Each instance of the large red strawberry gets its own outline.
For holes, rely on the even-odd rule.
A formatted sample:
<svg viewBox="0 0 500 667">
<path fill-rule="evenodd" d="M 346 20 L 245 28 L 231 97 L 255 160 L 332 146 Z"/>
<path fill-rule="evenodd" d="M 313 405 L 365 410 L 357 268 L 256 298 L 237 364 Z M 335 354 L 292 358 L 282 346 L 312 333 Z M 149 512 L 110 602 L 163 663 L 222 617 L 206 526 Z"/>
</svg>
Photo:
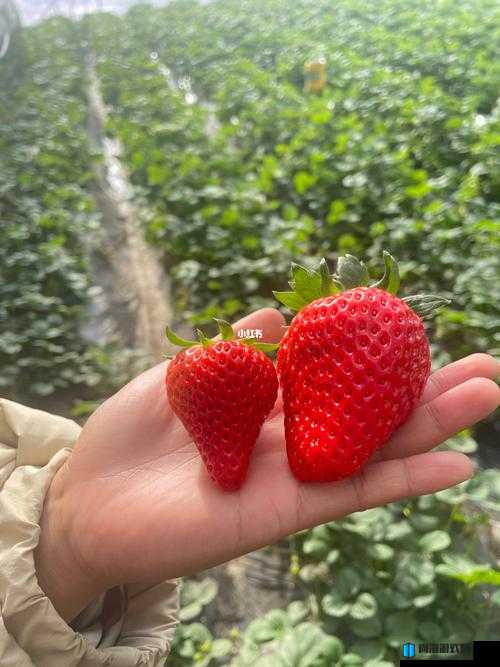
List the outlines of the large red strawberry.
<svg viewBox="0 0 500 667">
<path fill-rule="evenodd" d="M 426 316 L 447 301 L 430 295 L 402 298 L 395 296 L 399 286 L 399 275 L 396 262 L 388 253 L 384 253 L 385 275 L 378 283 L 368 287 L 369 276 L 365 265 L 350 255 L 340 258 L 336 275 L 331 276 L 324 259 L 316 272 L 297 265 L 292 266 L 291 292 L 275 292 L 276 298 L 293 310 L 298 310 L 280 345 L 277 367 L 283 394 L 287 455 L 292 472 L 300 481 L 332 481 L 342 479 L 355 473 L 408 417 L 420 398 L 430 372 L 430 351 L 421 316 Z"/>
<path fill-rule="evenodd" d="M 278 346 L 247 339 L 235 339 L 231 326 L 225 322 L 218 321 L 223 340 L 211 340 L 199 333 L 199 341 L 184 341 L 167 329 L 167 335 L 170 341 L 187 349 L 178 353 L 168 367 L 166 377 L 167 394 L 172 408 L 195 442 L 210 476 L 225 491 L 237 490 L 243 483 L 247 472 L 251 453 L 265 419 L 275 404 L 278 387 L 276 371 L 272 362 L 265 354 Z"/>
</svg>

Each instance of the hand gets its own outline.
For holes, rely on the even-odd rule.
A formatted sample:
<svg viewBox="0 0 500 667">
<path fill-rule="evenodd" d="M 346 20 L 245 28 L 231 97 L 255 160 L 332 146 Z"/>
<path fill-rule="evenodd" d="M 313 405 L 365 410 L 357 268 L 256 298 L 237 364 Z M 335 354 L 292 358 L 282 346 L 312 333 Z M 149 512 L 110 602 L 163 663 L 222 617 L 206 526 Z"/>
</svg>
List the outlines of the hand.
<svg viewBox="0 0 500 667">
<path fill-rule="evenodd" d="M 141 375 L 108 400 L 88 420 L 70 458 L 53 480 L 44 507 L 40 544 L 35 555 L 40 584 L 62 616 L 69 621 L 95 597 L 115 585 L 133 582 L 151 583 L 194 573 L 273 542 L 291 533 L 355 512 L 410 496 L 432 493 L 468 479 L 473 473 L 472 464 L 465 455 L 452 451 L 429 453 L 431 449 L 460 430 L 487 416 L 499 403 L 500 390 L 492 380 L 499 372 L 499 363 L 485 354 L 475 354 L 438 371 L 430 378 L 419 408 L 357 476 L 333 484 L 301 484 L 294 479 L 287 465 L 284 442 L 282 409 L 280 399 L 263 428 L 251 460 L 247 481 L 239 492 L 228 494 L 220 491 L 209 479 L 194 444 L 167 404 L 164 381 L 166 366 L 164 362 Z M 234 328 L 262 328 L 267 342 L 280 340 L 284 320 L 278 311 L 266 308 L 240 321 Z"/>
</svg>

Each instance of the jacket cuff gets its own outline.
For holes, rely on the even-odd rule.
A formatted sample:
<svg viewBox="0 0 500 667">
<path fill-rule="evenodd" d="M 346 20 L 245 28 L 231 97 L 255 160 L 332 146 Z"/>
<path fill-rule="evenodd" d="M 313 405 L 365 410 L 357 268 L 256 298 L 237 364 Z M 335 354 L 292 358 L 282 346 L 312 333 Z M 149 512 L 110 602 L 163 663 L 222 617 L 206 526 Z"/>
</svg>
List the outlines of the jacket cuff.
<svg viewBox="0 0 500 667">
<path fill-rule="evenodd" d="M 39 667 L 97 667 L 104 665 L 120 667 L 153 666 L 164 664 L 175 627 L 178 606 L 176 582 L 166 582 L 154 587 L 111 592 L 85 610 L 75 620 L 73 629 L 58 614 L 49 599 L 40 588 L 36 576 L 33 553 L 38 543 L 44 499 L 53 477 L 70 454 L 70 449 L 62 449 L 44 466 L 22 465 L 12 469 L 0 490 L 0 664 L 17 666 L 32 665 Z M 128 603 L 128 608 L 118 600 L 124 593 Z"/>
</svg>

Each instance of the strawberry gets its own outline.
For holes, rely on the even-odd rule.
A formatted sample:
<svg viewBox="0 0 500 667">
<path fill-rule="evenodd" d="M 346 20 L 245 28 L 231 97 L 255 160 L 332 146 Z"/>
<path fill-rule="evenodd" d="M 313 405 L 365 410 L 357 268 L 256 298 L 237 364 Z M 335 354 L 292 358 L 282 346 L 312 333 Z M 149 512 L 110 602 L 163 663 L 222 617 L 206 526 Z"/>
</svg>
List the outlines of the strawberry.
<svg viewBox="0 0 500 667">
<path fill-rule="evenodd" d="M 252 339 L 235 339 L 233 330 L 228 323 L 218 320 L 222 340 L 210 340 L 198 331 L 199 341 L 187 341 L 180 338 L 167 328 L 167 336 L 170 341 L 186 348 L 177 354 L 168 367 L 166 377 L 167 396 L 174 413 L 178 416 L 197 446 L 210 477 L 225 491 L 234 491 L 242 486 L 247 472 L 251 453 L 265 419 L 275 404 L 278 387 L 277 375 L 272 361 L 264 353 L 276 349 L 276 345 L 257 342 Z"/>
<path fill-rule="evenodd" d="M 339 259 L 337 275 L 331 276 L 324 259 L 316 271 L 292 264 L 292 292 L 275 292 L 276 298 L 293 310 L 298 310 L 280 344 L 277 368 L 283 395 L 287 456 L 292 473 L 301 481 L 336 481 L 354 474 L 409 416 L 419 400 L 430 372 L 430 351 L 421 316 L 426 316 L 448 301 L 431 295 L 402 298 L 395 296 L 399 286 L 398 265 L 389 253 L 384 253 L 385 275 L 378 283 L 368 287 L 369 276 L 365 265 L 349 254 Z"/>
</svg>

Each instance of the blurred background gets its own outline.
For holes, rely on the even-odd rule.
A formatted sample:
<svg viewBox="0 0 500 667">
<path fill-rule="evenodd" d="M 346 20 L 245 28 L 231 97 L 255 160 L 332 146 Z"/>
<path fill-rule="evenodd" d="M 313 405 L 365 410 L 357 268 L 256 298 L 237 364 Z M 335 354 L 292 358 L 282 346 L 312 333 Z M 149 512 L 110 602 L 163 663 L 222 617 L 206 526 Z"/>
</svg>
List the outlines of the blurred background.
<svg viewBox="0 0 500 667">
<path fill-rule="evenodd" d="M 346 252 L 365 257 L 375 277 L 380 273 L 383 247 L 400 259 L 404 292 L 435 292 L 453 300 L 429 325 L 435 367 L 477 350 L 499 354 L 500 203 L 500 6 L 496 0 L 395 0 L 229 0 L 140 3 L 113 0 L 0 0 L 0 390 L 2 395 L 83 421 L 107 395 L 166 352 L 163 333 L 166 323 L 183 332 L 202 324 L 209 332 L 213 316 L 232 320 L 272 301 L 271 290 L 285 285 L 291 259 L 308 264 Z M 445 445 L 473 455 L 482 471 L 470 482 L 432 496 L 369 511 L 313 530 L 184 582 L 182 619 L 169 665 L 305 666 L 358 665 L 385 667 L 398 663 L 403 641 L 435 642 L 498 638 L 500 627 L 500 482 L 498 446 L 500 426 L 493 417 L 475 430 L 460 433 Z"/>
</svg>

